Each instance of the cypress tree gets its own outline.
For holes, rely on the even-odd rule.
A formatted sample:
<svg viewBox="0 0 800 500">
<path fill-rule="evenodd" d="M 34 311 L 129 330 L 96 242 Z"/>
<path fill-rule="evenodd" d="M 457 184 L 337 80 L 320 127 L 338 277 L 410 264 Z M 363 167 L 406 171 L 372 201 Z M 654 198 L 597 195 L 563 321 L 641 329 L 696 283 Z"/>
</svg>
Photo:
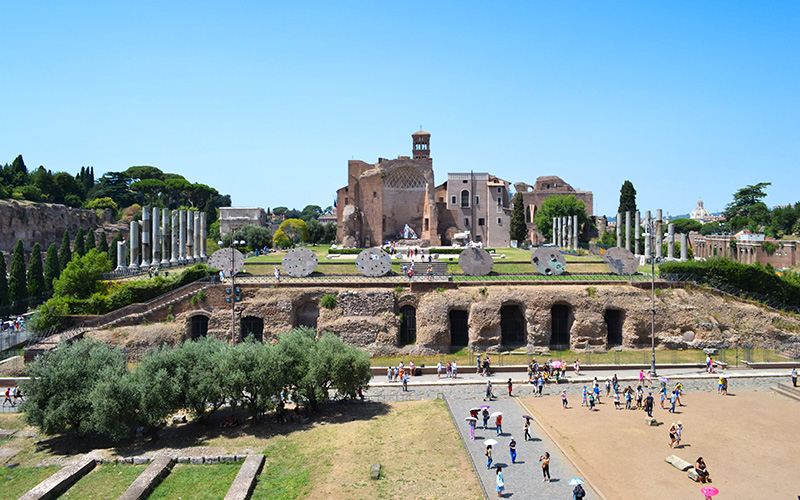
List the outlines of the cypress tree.
<svg viewBox="0 0 800 500">
<path fill-rule="evenodd" d="M 72 254 L 70 246 L 70 239 L 68 230 L 65 230 L 64 234 L 63 234 L 61 246 L 59 252 L 59 266 L 60 270 L 65 269 L 67 265 L 72 259 Z"/>
<path fill-rule="evenodd" d="M 528 233 L 525 217 L 525 213 L 523 203 L 523 198 L 522 193 L 516 193 L 513 200 L 513 207 L 510 225 L 510 238 L 517 241 L 519 246 L 526 240 Z"/>
<path fill-rule="evenodd" d="M 83 257 L 86 253 L 84 232 L 83 228 L 79 228 L 78 232 L 75 238 L 73 248 L 73 253 L 79 257 Z"/>
<path fill-rule="evenodd" d="M 7 271 L 5 259 L 0 253 L 0 307 L 4 306 L 8 306 L 10 303 L 10 299 L 8 283 L 7 276 Z"/>
<path fill-rule="evenodd" d="M 28 297 L 38 297 L 46 291 L 43 270 L 42 256 L 40 244 L 38 242 L 34 244 L 28 264 L 27 277 L 27 293 Z"/>
<path fill-rule="evenodd" d="M 48 248 L 46 256 L 46 259 L 44 271 L 45 289 L 49 291 L 53 290 L 52 281 L 60 276 L 60 265 L 57 250 L 55 243 L 52 243 Z"/>
<path fill-rule="evenodd" d="M 122 235 L 122 231 L 119 231 L 115 237 L 113 238 L 110 246 L 110 250 L 108 254 L 109 259 L 112 264 L 112 270 L 118 266 L 117 257 L 117 243 L 121 241 L 123 237 Z"/>
<path fill-rule="evenodd" d="M 9 286 L 10 298 L 12 303 L 24 300 L 28 297 L 26 278 L 26 272 L 24 258 L 24 250 L 22 241 L 18 240 L 13 253 L 9 276 Z"/>
<path fill-rule="evenodd" d="M 109 248 L 105 231 L 100 231 L 98 238 L 97 248 L 99 252 L 108 254 Z"/>
<path fill-rule="evenodd" d="M 625 216 L 626 212 L 631 211 L 632 217 L 636 210 L 636 191 L 631 181 L 625 180 L 621 187 L 618 212 L 623 214 L 623 218 Z"/>
<path fill-rule="evenodd" d="M 85 252 L 87 253 L 91 250 L 96 248 L 96 241 L 94 231 L 91 229 L 87 231 L 85 243 Z"/>
</svg>

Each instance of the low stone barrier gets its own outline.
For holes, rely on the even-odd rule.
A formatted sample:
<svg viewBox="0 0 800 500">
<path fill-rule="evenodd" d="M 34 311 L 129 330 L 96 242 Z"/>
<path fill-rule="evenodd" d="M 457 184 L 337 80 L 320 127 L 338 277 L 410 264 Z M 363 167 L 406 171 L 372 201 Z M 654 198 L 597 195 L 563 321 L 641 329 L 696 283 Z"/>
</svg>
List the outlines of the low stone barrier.
<svg viewBox="0 0 800 500">
<path fill-rule="evenodd" d="M 120 500 L 144 500 L 149 494 L 169 473 L 174 463 L 172 457 L 162 455 L 154 459 L 144 472 L 137 477 L 136 479 L 120 498 Z"/>
<path fill-rule="evenodd" d="M 263 454 L 257 455 L 248 455 L 240 469 L 236 477 L 224 499 L 225 500 L 247 500 L 249 497 L 255 484 L 256 477 L 260 472 L 263 466 L 265 459 Z"/>
<path fill-rule="evenodd" d="M 96 464 L 95 458 L 89 457 L 85 457 L 72 464 L 68 465 L 46 479 L 18 499 L 21 500 L 49 500 L 55 498 L 65 491 L 80 478 L 94 468 Z"/>
</svg>

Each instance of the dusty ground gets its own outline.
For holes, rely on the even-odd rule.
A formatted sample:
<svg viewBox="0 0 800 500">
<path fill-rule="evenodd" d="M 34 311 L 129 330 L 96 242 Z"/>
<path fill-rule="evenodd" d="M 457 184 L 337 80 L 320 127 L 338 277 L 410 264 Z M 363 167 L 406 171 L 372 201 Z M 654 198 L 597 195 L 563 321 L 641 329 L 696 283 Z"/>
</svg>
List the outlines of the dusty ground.
<svg viewBox="0 0 800 500">
<path fill-rule="evenodd" d="M 612 402 L 604 398 L 599 410 L 591 413 L 587 408 L 573 405 L 566 411 L 562 410 L 559 398 L 525 398 L 524 402 L 589 478 L 609 500 L 639 500 L 645 497 L 652 500 L 701 499 L 700 485 L 689 480 L 686 475 L 665 462 L 664 457 L 674 454 L 692 463 L 701 455 L 706 461 L 714 486 L 718 488 L 722 499 L 797 498 L 800 491 L 800 404 L 778 395 L 761 392 L 739 392 L 725 397 L 712 393 L 690 393 L 684 397 L 686 406 L 677 408 L 680 413 L 674 415 L 660 409 L 657 402 L 653 415 L 664 424 L 657 427 L 644 426 L 644 411 L 615 411 Z M 681 420 L 684 427 L 681 449 L 669 449 L 668 425 Z M 580 404 L 578 399 L 569 402 Z"/>
</svg>

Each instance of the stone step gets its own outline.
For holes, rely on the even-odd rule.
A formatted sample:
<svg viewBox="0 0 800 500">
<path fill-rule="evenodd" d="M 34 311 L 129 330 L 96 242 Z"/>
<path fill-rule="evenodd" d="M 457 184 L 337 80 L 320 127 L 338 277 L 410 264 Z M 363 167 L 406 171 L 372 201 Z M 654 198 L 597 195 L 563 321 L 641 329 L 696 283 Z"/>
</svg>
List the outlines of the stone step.
<svg viewBox="0 0 800 500">
<path fill-rule="evenodd" d="M 671 455 L 665 458 L 665 462 L 670 464 L 677 469 L 682 471 L 686 471 L 693 467 L 691 463 L 686 461 L 675 455 Z"/>
<path fill-rule="evenodd" d="M 770 389 L 779 394 L 795 401 L 800 402 L 800 392 L 797 388 L 787 387 L 782 384 L 777 385 L 779 386 L 774 386 Z"/>
</svg>

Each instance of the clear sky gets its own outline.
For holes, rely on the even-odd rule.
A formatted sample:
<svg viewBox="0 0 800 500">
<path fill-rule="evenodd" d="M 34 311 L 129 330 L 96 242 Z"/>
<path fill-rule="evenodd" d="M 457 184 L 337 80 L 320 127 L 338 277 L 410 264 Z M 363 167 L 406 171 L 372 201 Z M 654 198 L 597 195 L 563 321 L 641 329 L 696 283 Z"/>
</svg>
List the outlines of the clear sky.
<svg viewBox="0 0 800 500">
<path fill-rule="evenodd" d="M 674 215 L 690 212 L 701 197 L 710 211 L 722 210 L 736 188 L 769 181 L 769 206 L 799 202 L 800 118 L 800 1 L 765 2 L 262 2 L 67 2 L 35 1 L 5 2 L 0 9 L 2 24 L 0 99 L 0 164 L 22 153 L 28 166 L 76 172 L 83 166 L 94 166 L 96 173 L 149 164 L 231 194 L 234 205 L 301 208 L 307 204 L 332 205 L 335 191 L 346 184 L 347 159 L 370 161 L 411 154 L 411 134 L 421 127 L 430 133 L 437 183 L 445 181 L 447 172 L 487 171 L 512 182 L 533 182 L 540 175 L 558 175 L 577 188 L 594 191 L 595 213 L 614 215 L 624 179 L 633 181 L 640 210 L 661 208 Z"/>
</svg>

